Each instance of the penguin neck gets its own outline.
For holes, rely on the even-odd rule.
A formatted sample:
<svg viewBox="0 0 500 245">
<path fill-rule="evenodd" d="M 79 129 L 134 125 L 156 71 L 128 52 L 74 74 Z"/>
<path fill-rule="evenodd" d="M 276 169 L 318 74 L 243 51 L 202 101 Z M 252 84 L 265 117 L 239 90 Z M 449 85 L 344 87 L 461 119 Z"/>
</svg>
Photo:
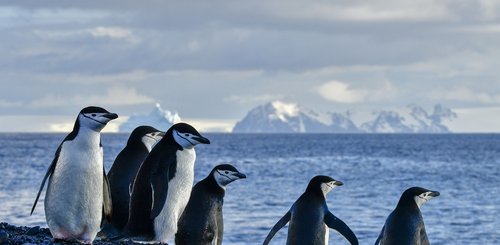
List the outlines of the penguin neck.
<svg viewBox="0 0 500 245">
<path fill-rule="evenodd" d="M 184 148 L 176 142 L 172 135 L 172 131 L 170 129 L 166 134 L 170 135 L 169 137 L 165 136 L 156 144 L 163 144 L 171 146 L 174 146 L 176 149 L 181 151 L 185 149 Z"/>
<path fill-rule="evenodd" d="M 415 202 L 414 198 L 410 196 L 408 196 L 404 195 L 406 196 L 402 196 L 399 201 L 396 208 L 406 208 L 419 209 L 418 205 Z"/>
<path fill-rule="evenodd" d="M 224 197 L 225 193 L 225 187 L 219 185 L 213 176 L 213 173 L 211 173 L 210 176 L 207 177 L 203 180 L 201 181 L 205 182 L 208 187 L 208 188 L 212 193 L 222 197 Z"/>
<path fill-rule="evenodd" d="M 77 136 L 79 137 L 75 137 L 74 141 L 75 140 L 79 142 L 85 143 L 89 145 L 97 145 L 101 146 L 101 136 L 99 131 L 96 131 L 92 129 L 84 127 L 80 127 L 77 133 Z"/>
<path fill-rule="evenodd" d="M 303 194 L 311 195 L 317 198 L 320 198 L 320 200 L 326 200 L 326 197 L 322 190 L 318 187 L 308 186 L 305 193 Z"/>
</svg>

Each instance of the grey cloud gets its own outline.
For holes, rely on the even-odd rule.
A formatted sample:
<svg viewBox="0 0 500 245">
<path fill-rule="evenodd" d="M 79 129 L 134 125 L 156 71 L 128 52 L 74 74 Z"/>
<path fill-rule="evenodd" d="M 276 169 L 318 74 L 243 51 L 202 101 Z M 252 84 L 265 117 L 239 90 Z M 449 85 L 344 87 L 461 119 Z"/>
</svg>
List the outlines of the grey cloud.
<svg viewBox="0 0 500 245">
<path fill-rule="evenodd" d="M 155 71 L 197 69 L 205 70 L 287 70 L 298 71 L 333 66 L 370 65 L 397 65 L 428 61 L 437 57 L 452 56 L 464 47 L 477 48 L 477 38 L 447 31 L 457 25 L 448 18 L 456 17 L 462 19 L 464 8 L 458 4 L 425 2 L 423 9 L 435 7 L 445 9 L 436 12 L 443 15 L 443 19 L 435 18 L 417 20 L 409 19 L 404 21 L 404 11 L 416 12 L 403 4 L 399 5 L 394 1 L 381 1 L 376 4 L 369 4 L 358 1 L 345 5 L 339 2 L 333 4 L 322 1 L 308 4 L 298 1 L 273 1 L 268 4 L 260 4 L 250 1 L 229 2 L 225 1 L 166 1 L 142 3 L 135 1 L 81 1 L 77 2 L 57 1 L 51 6 L 32 1 L 9 2 L 18 8 L 22 21 L 16 20 L 11 28 L 7 28 L 5 33 L 11 37 L 2 51 L 8 54 L 0 61 L 5 69 L 34 70 L 39 72 L 62 73 L 118 73 L 137 69 Z M 359 15 L 382 15 L 400 11 L 401 21 L 365 21 L 336 18 L 335 12 L 351 11 Z M 131 33 L 137 42 L 92 35 L 89 31 L 97 28 L 121 28 Z M 315 17 L 313 13 L 303 16 L 300 11 L 317 10 L 324 7 L 333 11 L 330 19 L 327 12 Z M 475 11 L 486 11 L 477 6 Z M 87 12 L 92 18 L 86 17 Z"/>
<path fill-rule="evenodd" d="M 448 88 L 474 87 L 475 95 L 490 94 L 492 98 L 500 93 L 499 73 L 500 42 L 496 41 L 499 32 L 496 27 L 499 18 L 500 6 L 493 1 L 409 1 L 394 0 L 372 1 L 299 1 L 289 0 L 260 2 L 256 1 L 144 1 L 128 0 L 96 1 L 29 1 L 2 1 L 0 9 L 0 30 L 3 36 L 0 50 L 1 114 L 28 114 L 53 115 L 58 113 L 73 115 L 88 98 L 99 98 L 92 101 L 108 103 L 121 113 L 129 114 L 143 110 L 149 111 L 152 102 L 158 100 L 165 108 L 179 111 L 182 117 L 239 118 L 249 109 L 267 99 L 284 98 L 295 101 L 319 111 L 343 111 L 357 106 L 383 106 L 389 103 L 404 105 L 414 102 L 426 106 L 437 103 L 465 106 L 497 103 L 497 100 L 471 95 L 465 101 L 457 101 L 457 96 L 441 96 L 442 91 L 429 97 L 429 90 L 444 91 Z M 362 99 L 348 106 L 322 97 L 317 90 L 321 85 L 334 80 L 347 84 L 353 89 L 367 93 L 379 89 L 387 80 L 395 87 L 388 101 L 372 95 L 369 105 L 363 104 Z M 145 104 L 123 105 L 103 99 L 109 89 L 117 86 L 134 89 Z M 29 107 L 36 101 L 52 102 L 52 107 Z M 74 101 L 67 105 L 56 106 L 64 101 Z"/>
</svg>

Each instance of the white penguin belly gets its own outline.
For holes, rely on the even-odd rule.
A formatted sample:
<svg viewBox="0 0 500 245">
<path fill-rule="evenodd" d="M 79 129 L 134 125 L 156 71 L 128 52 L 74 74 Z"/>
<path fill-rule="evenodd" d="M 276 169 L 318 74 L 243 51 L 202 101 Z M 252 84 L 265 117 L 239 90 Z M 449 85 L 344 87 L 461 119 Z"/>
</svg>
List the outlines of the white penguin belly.
<svg viewBox="0 0 500 245">
<path fill-rule="evenodd" d="M 326 224 L 325 226 L 325 245 L 328 245 L 329 241 L 329 228 Z"/>
<path fill-rule="evenodd" d="M 47 191 L 45 201 L 45 210 L 47 223 L 54 237 L 59 238 L 74 238 L 88 241 L 92 241 L 99 229 L 102 216 L 103 194 L 103 160 L 102 149 L 97 146 L 92 148 L 84 147 L 76 142 L 67 142 L 63 144 L 56 167 L 51 177 Z"/>
<path fill-rule="evenodd" d="M 155 236 L 155 240 L 161 242 L 166 243 L 168 239 L 172 239 L 177 231 L 177 223 L 189 200 L 194 180 L 194 164 L 196 156 L 194 149 L 185 149 L 182 151 L 177 151 L 176 158 L 177 156 L 177 163 L 175 176 L 168 184 L 168 190 L 167 199 L 160 214 L 154 219 Z"/>
</svg>

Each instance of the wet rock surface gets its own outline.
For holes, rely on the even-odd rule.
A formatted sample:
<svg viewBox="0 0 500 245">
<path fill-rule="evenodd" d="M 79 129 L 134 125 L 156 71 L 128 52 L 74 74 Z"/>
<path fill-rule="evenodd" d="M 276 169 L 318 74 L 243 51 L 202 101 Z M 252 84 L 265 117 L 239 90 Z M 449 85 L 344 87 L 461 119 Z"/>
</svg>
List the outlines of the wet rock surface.
<svg viewBox="0 0 500 245">
<path fill-rule="evenodd" d="M 55 244 L 81 244 L 76 242 L 62 241 L 54 241 L 54 240 L 48 228 L 41 228 L 38 226 L 33 227 L 19 226 L 14 226 L 7 223 L 0 223 L 0 245 L 19 245 L 44 244 L 48 245 Z M 113 242 L 100 240 L 97 237 L 92 244 L 101 244 L 105 245 L 110 244 L 136 244 L 131 241 L 119 242 Z"/>
</svg>

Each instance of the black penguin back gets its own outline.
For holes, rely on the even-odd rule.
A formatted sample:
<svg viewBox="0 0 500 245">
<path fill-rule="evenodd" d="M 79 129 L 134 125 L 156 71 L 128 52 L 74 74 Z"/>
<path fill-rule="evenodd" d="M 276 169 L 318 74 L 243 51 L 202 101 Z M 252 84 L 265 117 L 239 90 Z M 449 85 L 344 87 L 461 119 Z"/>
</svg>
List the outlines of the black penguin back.
<svg viewBox="0 0 500 245">
<path fill-rule="evenodd" d="M 175 175 L 176 159 L 176 150 L 183 150 L 174 140 L 172 134 L 172 128 L 170 128 L 159 142 L 154 147 L 144 160 L 140 167 L 135 179 L 130 199 L 130 207 L 129 218 L 125 230 L 130 236 L 139 235 L 151 238 L 155 237 L 154 228 L 154 219 L 151 215 L 153 203 L 153 192 L 151 185 L 153 172 L 163 170 L 160 168 L 168 168 L 169 172 L 168 181 Z M 164 166 L 166 161 L 170 166 Z"/>
<path fill-rule="evenodd" d="M 207 177 L 199 182 L 194 186 L 188 203 L 178 223 L 178 230 L 175 239 L 175 244 L 179 245 L 188 244 L 211 244 L 218 234 L 222 234 L 222 232 L 217 229 L 223 229 L 222 225 L 217 225 L 218 222 L 222 222 L 222 209 L 225 192 L 216 182 L 213 176 L 213 170 Z"/>
<path fill-rule="evenodd" d="M 418 239 L 421 230 L 425 231 L 422 214 L 419 208 L 415 202 L 415 196 L 427 191 L 426 189 L 418 187 L 412 187 L 403 192 L 395 209 L 391 213 L 386 220 L 380 244 L 414 244 Z"/>
<path fill-rule="evenodd" d="M 116 228 L 120 230 L 124 228 L 128 220 L 129 212 L 130 189 L 142 163 L 150 152 L 148 150 L 142 141 L 142 138 L 145 134 L 158 131 L 157 129 L 147 126 L 139 126 L 131 134 L 125 147 L 117 156 L 108 174 L 112 198 L 113 210 L 111 224 Z"/>
<path fill-rule="evenodd" d="M 297 199 L 292 208 L 290 221 L 288 229 L 288 233 L 287 244 L 309 244 L 312 240 L 314 244 L 324 244 L 324 240 L 326 231 L 325 226 L 324 219 L 327 209 L 325 197 L 322 193 L 320 188 L 310 188 L 308 187 L 305 192 Z"/>
</svg>

